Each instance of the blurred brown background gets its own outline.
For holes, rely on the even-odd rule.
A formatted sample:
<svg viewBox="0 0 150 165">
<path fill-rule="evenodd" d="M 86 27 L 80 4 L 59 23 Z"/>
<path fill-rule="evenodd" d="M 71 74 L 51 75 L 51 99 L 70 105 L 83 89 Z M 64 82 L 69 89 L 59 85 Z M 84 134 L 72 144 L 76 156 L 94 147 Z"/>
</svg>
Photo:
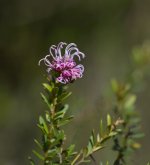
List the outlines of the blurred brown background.
<svg viewBox="0 0 150 165">
<path fill-rule="evenodd" d="M 86 54 L 86 58 L 83 62 L 85 66 L 85 74 L 83 79 L 79 80 L 70 87 L 73 93 L 70 99 L 70 113 L 75 115 L 75 118 L 71 125 L 66 128 L 68 139 L 68 143 L 76 143 L 77 149 L 85 145 L 92 128 L 99 126 L 99 119 L 106 114 L 103 107 L 103 93 L 107 93 L 111 78 L 116 77 L 121 79 L 129 69 L 131 52 L 133 47 L 137 45 L 141 45 L 144 41 L 150 39 L 150 0 L 68 0 L 1 0 L 0 3 L 0 92 L 0 165 L 25 165 L 29 164 L 27 158 L 31 154 L 31 150 L 35 147 L 33 138 L 40 136 L 40 132 L 36 126 L 36 122 L 39 114 L 43 113 L 46 108 L 41 99 L 39 94 L 42 89 L 41 83 L 45 81 L 42 70 L 37 64 L 40 58 L 44 57 L 48 53 L 48 49 L 51 44 L 57 44 L 61 41 L 69 43 L 74 42 L 78 45 L 79 49 Z M 133 158 L 132 165 L 145 165 L 149 158 L 150 154 L 150 146 L 149 141 L 150 137 L 149 124 L 150 113 L 149 108 L 150 90 L 149 86 L 150 78 L 147 78 L 147 85 L 143 92 L 139 95 L 138 104 L 138 108 L 142 118 L 143 130 L 147 136 L 141 141 L 143 146 L 141 150 L 136 153 Z M 101 161 L 105 162 L 107 159 L 114 160 L 112 152 L 106 149 L 106 151 L 101 152 L 95 156 Z M 112 156 L 109 159 L 108 154 Z"/>
</svg>

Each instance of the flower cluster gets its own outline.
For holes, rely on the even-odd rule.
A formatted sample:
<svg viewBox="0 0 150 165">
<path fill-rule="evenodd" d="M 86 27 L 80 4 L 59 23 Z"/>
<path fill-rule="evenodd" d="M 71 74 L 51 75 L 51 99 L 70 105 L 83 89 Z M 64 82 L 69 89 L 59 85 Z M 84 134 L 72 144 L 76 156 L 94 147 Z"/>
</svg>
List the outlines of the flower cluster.
<svg viewBox="0 0 150 165">
<path fill-rule="evenodd" d="M 77 78 L 81 78 L 83 75 L 84 70 L 84 66 L 80 64 L 77 65 L 75 60 L 74 57 L 77 56 L 80 62 L 81 58 L 83 58 L 86 56 L 81 52 L 79 51 L 76 45 L 76 44 L 73 43 L 67 44 L 63 42 L 61 42 L 57 45 L 59 46 L 53 45 L 51 46 L 49 50 L 50 53 L 51 54 L 47 55 L 39 61 L 39 66 L 42 60 L 47 67 L 48 74 L 51 71 L 57 72 L 58 74 L 57 78 L 56 76 L 56 81 L 65 84 L 69 83 L 77 79 Z M 64 48 L 65 45 L 64 54 L 62 49 Z"/>
</svg>

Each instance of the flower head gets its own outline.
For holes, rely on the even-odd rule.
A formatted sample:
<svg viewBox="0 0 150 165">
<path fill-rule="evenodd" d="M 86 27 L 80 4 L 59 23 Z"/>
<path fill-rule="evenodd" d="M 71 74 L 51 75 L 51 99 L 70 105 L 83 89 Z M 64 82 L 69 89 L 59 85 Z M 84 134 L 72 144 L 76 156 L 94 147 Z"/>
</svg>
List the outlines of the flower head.
<svg viewBox="0 0 150 165">
<path fill-rule="evenodd" d="M 58 73 L 56 79 L 59 82 L 65 84 L 69 83 L 77 79 L 77 78 L 81 78 L 83 75 L 84 70 L 84 66 L 80 64 L 77 65 L 75 59 L 77 56 L 80 62 L 81 58 L 83 58 L 86 56 L 81 52 L 79 51 L 76 45 L 76 44 L 73 43 L 67 44 L 63 42 L 61 42 L 57 45 L 59 46 L 53 45 L 51 46 L 49 50 L 50 54 L 48 55 L 47 55 L 39 61 L 39 66 L 42 60 L 47 67 L 47 72 L 53 71 L 57 73 Z M 65 45 L 65 49 L 63 49 L 64 47 Z"/>
</svg>

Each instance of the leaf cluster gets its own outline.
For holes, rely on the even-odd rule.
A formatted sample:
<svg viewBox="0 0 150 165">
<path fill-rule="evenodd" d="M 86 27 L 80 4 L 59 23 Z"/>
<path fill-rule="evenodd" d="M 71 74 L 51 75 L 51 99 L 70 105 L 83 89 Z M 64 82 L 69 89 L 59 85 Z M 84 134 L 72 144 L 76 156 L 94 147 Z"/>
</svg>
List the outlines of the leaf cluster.
<svg viewBox="0 0 150 165">
<path fill-rule="evenodd" d="M 107 116 L 107 124 L 106 126 L 104 125 L 102 119 L 100 122 L 99 133 L 95 134 L 95 131 L 93 130 L 90 136 L 87 146 L 80 151 L 71 164 L 72 165 L 77 165 L 83 163 L 88 163 L 92 161 L 96 162 L 96 161 L 93 156 L 94 153 L 104 148 L 105 146 L 105 142 L 107 141 L 119 133 L 120 133 L 121 129 L 119 127 L 120 125 L 123 121 L 120 119 L 118 119 L 115 121 L 114 122 L 109 114 Z M 90 158 L 92 159 L 89 159 Z"/>
<path fill-rule="evenodd" d="M 116 103 L 114 109 L 116 116 L 120 116 L 123 120 L 124 121 L 121 126 L 122 133 L 121 131 L 114 139 L 114 143 L 113 150 L 117 151 L 118 153 L 118 155 L 114 163 L 114 165 L 118 165 L 125 164 L 125 160 L 126 156 L 132 154 L 130 153 L 139 148 L 140 148 L 140 144 L 136 142 L 136 139 L 143 137 L 145 135 L 141 132 L 140 128 L 141 130 L 140 118 L 136 110 L 136 104 L 135 106 L 136 100 L 136 95 L 132 93 L 130 84 L 122 84 L 118 82 L 115 80 L 113 80 L 112 83 L 112 88 L 114 93 L 116 97 Z"/>
<path fill-rule="evenodd" d="M 44 83 L 43 86 L 47 94 L 48 95 L 41 94 L 43 100 L 46 104 L 48 108 L 48 109 L 45 113 L 45 117 L 40 116 L 39 119 L 38 126 L 41 131 L 42 135 L 42 139 L 40 143 L 37 139 L 34 140 L 37 145 L 42 152 L 43 153 L 33 150 L 33 153 L 42 161 L 40 162 L 44 162 L 44 165 L 50 165 L 65 164 L 67 165 L 73 155 L 75 154 L 74 149 L 74 145 L 70 145 L 68 148 L 64 148 L 64 143 L 66 139 L 66 136 L 62 127 L 63 126 L 70 122 L 70 120 L 74 117 L 72 116 L 66 116 L 69 107 L 67 104 L 63 104 L 63 101 L 70 96 L 71 93 L 67 92 L 65 87 L 58 84 L 52 83 L 54 82 L 50 82 L 48 83 Z M 31 164 L 35 164 L 35 163 L 30 157 L 29 159 Z"/>
</svg>

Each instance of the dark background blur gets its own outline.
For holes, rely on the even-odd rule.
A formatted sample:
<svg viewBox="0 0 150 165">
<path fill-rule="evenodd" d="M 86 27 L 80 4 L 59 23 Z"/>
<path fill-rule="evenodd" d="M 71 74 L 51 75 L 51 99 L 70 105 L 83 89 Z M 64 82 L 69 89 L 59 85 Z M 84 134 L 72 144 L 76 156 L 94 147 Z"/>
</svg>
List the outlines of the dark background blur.
<svg viewBox="0 0 150 165">
<path fill-rule="evenodd" d="M 150 38 L 150 0 L 55 0 L 1 0 L 0 3 L 0 165 L 25 165 L 29 164 L 27 158 L 31 154 L 31 150 L 35 147 L 33 138 L 40 136 L 40 132 L 36 126 L 39 114 L 43 113 L 46 108 L 41 99 L 39 94 L 42 90 L 41 82 L 45 82 L 42 69 L 37 64 L 40 58 L 44 57 L 48 52 L 50 44 L 57 44 L 61 41 L 69 43 L 74 42 L 78 45 L 79 49 L 86 54 L 86 58 L 83 62 L 86 68 L 84 78 L 79 80 L 70 87 L 73 93 L 70 99 L 70 113 L 76 116 L 72 124 L 66 128 L 68 136 L 68 143 L 76 143 L 77 149 L 86 144 L 89 135 L 92 128 L 99 126 L 99 119 L 106 114 L 103 107 L 103 94 L 109 89 L 109 85 L 111 78 L 116 77 L 120 79 L 124 76 L 128 69 L 131 52 L 133 47 L 142 43 Z M 150 137 L 149 124 L 150 113 L 149 110 L 150 105 L 149 101 L 150 97 L 149 79 L 148 77 L 146 89 L 139 96 L 138 108 L 142 118 L 143 130 L 147 136 L 141 141 L 143 146 L 141 150 L 137 152 L 131 164 L 140 165 L 145 165 L 149 158 L 150 154 L 150 146 L 149 141 Z M 107 156 L 104 151 L 94 156 L 105 162 L 107 159 L 114 160 L 113 155 L 111 151 L 107 150 Z M 113 156 L 109 158 L 108 154 Z"/>
</svg>

